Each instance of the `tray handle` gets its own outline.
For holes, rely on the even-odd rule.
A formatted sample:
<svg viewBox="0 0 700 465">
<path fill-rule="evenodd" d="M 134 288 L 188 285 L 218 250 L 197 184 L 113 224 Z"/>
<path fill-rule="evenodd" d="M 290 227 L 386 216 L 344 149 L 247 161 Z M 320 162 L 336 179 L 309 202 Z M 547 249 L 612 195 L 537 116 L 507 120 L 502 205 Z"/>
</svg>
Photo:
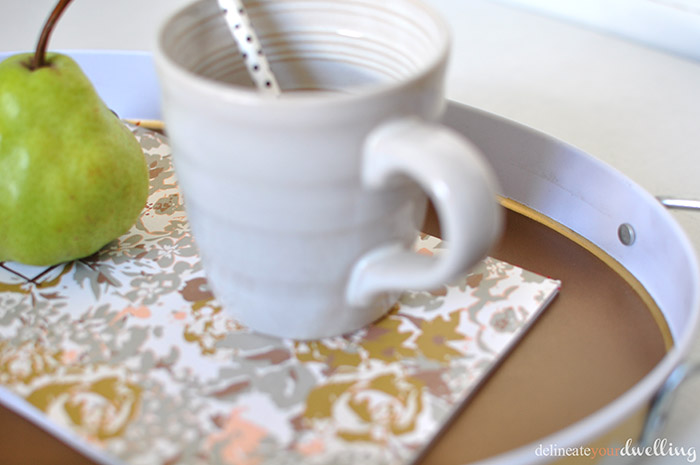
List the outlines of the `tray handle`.
<svg viewBox="0 0 700 465">
<path fill-rule="evenodd" d="M 654 442 L 659 436 L 662 430 L 668 421 L 672 406 L 680 386 L 691 378 L 700 375 L 700 363 L 688 361 L 685 361 L 677 366 L 669 376 L 654 397 L 638 442 L 643 447 L 652 446 Z"/>
<path fill-rule="evenodd" d="M 669 376 L 654 397 L 642 431 L 639 438 L 640 445 L 644 447 L 651 446 L 668 421 L 672 405 L 680 386 L 690 378 L 700 375 L 700 363 L 696 362 L 686 361 L 676 367 Z M 700 211 L 700 200 L 674 197 L 670 196 L 656 196 L 657 200 L 668 209 Z"/>
<path fill-rule="evenodd" d="M 700 200 L 694 199 L 690 199 L 678 198 L 670 196 L 656 196 L 657 200 L 663 205 L 669 209 L 690 210 L 700 210 Z"/>
</svg>

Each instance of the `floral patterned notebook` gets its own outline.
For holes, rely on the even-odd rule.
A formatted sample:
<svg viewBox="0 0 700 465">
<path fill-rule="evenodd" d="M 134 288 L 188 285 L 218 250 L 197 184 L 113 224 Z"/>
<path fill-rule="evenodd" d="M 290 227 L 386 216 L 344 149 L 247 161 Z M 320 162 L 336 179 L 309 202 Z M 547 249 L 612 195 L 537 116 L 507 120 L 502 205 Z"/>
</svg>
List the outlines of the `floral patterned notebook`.
<svg viewBox="0 0 700 465">
<path fill-rule="evenodd" d="M 0 262 L 0 401 L 101 463 L 140 465 L 206 464 L 267 465 L 286 463 L 331 464 L 404 464 L 412 462 L 526 330 L 557 292 L 560 283 L 488 257 L 461 280 L 430 292 L 407 292 L 387 317 L 350 335 L 306 343 L 252 334 L 225 314 L 209 290 L 188 226 L 170 159 L 170 150 L 163 135 L 135 128 L 150 166 L 151 192 L 145 213 L 130 232 L 91 257 L 55 267 L 38 268 Z M 416 241 L 419 253 L 439 253 L 441 240 L 423 235 Z"/>
</svg>

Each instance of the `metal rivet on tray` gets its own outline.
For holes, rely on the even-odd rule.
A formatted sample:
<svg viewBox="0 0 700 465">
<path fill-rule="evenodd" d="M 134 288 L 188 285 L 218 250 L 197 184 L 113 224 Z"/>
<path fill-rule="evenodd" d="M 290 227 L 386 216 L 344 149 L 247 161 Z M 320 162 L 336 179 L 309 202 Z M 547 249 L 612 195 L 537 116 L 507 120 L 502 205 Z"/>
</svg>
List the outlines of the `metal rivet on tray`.
<svg viewBox="0 0 700 465">
<path fill-rule="evenodd" d="M 636 234 L 634 229 L 629 223 L 624 223 L 619 226 L 618 231 L 618 236 L 623 245 L 630 246 L 635 242 L 636 238 Z"/>
</svg>

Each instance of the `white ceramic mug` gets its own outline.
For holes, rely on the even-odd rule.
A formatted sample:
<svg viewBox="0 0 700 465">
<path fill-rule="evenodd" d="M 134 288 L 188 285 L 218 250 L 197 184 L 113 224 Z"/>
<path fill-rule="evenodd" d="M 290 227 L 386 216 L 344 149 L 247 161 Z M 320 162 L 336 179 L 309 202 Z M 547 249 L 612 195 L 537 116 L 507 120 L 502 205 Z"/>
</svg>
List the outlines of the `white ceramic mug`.
<svg viewBox="0 0 700 465">
<path fill-rule="evenodd" d="M 483 257 L 501 229 L 501 212 L 495 199 L 495 176 L 472 144 L 437 123 L 445 105 L 443 86 L 449 47 L 448 27 L 432 9 L 415 0 L 250 0 L 246 8 L 283 93 L 279 98 L 257 93 L 214 0 L 193 3 L 170 18 L 159 32 L 155 58 L 162 86 L 163 113 L 188 217 L 212 290 L 226 310 L 251 329 L 271 335 L 305 339 L 336 335 L 353 331 L 385 315 L 405 289 L 432 289 L 458 276 Z M 439 258 L 423 256 L 410 250 L 426 212 L 426 194 L 433 200 L 449 250 Z"/>
</svg>

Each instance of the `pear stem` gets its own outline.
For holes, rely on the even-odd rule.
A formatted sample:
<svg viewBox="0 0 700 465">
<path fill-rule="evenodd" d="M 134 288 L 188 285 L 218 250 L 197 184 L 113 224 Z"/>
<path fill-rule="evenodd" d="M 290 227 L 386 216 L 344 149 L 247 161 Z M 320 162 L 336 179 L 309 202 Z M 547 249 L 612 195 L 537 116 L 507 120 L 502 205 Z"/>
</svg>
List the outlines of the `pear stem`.
<svg viewBox="0 0 700 465">
<path fill-rule="evenodd" d="M 60 17 L 72 0 L 60 0 L 57 4 L 44 25 L 39 38 L 34 56 L 30 66 L 32 70 L 47 66 L 46 57 L 46 52 L 50 36 L 54 28 Z"/>
</svg>

